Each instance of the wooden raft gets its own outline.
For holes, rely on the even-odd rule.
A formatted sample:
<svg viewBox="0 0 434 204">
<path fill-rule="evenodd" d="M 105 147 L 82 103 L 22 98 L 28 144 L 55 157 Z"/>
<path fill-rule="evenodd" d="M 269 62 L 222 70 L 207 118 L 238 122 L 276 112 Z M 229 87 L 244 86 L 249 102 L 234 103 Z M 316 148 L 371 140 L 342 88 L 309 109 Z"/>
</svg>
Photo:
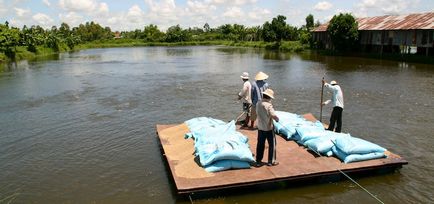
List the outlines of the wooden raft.
<svg viewBox="0 0 434 204">
<path fill-rule="evenodd" d="M 377 159 L 346 164 L 335 157 L 319 157 L 319 156 L 293 141 L 287 141 L 283 138 L 277 135 L 277 159 L 280 164 L 272 167 L 264 166 L 258 168 L 252 167 L 249 169 L 229 170 L 215 173 L 208 173 L 200 165 L 194 155 L 194 141 L 191 139 L 184 139 L 184 136 L 189 130 L 186 124 L 178 125 L 157 125 L 157 134 L 160 140 L 163 155 L 167 161 L 172 176 L 175 183 L 178 194 L 183 194 L 237 187 L 247 186 L 266 183 L 282 181 L 291 181 L 316 178 L 317 177 L 340 175 L 339 169 L 347 173 L 360 173 L 372 170 L 390 168 L 400 168 L 408 162 L 399 156 L 388 151 L 388 158 Z M 252 153 L 256 154 L 257 134 L 257 130 L 249 130 L 239 129 L 239 125 L 236 129 L 249 138 L 249 143 Z M 305 114 L 305 118 L 312 121 L 316 120 L 312 114 Z M 267 144 L 264 154 L 265 162 L 267 159 Z"/>
</svg>

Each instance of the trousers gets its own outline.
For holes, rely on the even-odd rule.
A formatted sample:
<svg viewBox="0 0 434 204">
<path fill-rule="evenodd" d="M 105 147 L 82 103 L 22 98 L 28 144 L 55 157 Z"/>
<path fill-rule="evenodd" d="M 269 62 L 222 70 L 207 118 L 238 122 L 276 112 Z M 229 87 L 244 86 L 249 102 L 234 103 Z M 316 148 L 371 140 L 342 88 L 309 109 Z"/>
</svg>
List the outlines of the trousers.
<svg viewBox="0 0 434 204">
<path fill-rule="evenodd" d="M 276 160 L 276 140 L 274 132 L 272 130 L 268 131 L 266 131 L 258 130 L 258 138 L 256 150 L 256 162 L 258 163 L 262 162 L 263 157 L 265 148 L 265 143 L 266 139 L 269 147 L 268 152 L 268 163 L 274 163 Z"/>
<path fill-rule="evenodd" d="M 342 124 L 342 116 L 343 108 L 341 107 L 335 106 L 332 111 L 330 119 L 329 128 L 328 126 L 327 130 L 334 131 L 339 133 L 341 132 Z M 335 127 L 335 122 L 336 124 L 336 130 Z"/>
</svg>

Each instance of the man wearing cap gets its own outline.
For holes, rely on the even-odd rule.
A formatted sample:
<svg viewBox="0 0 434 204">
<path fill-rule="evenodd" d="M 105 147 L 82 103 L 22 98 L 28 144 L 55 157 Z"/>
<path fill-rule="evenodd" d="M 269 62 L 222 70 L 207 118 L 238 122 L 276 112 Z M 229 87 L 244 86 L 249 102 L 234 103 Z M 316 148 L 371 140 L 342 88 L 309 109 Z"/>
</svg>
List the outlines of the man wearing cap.
<svg viewBox="0 0 434 204">
<path fill-rule="evenodd" d="M 331 131 L 335 130 L 335 132 L 341 132 L 342 122 L 342 114 L 344 106 L 344 102 L 343 95 L 341 88 L 335 80 L 331 81 L 329 85 L 325 80 L 322 81 L 325 87 L 331 90 L 333 95 L 331 99 L 324 102 L 323 105 L 326 105 L 332 102 L 333 108 L 330 119 L 330 123 L 327 129 Z M 335 125 L 336 122 L 337 124 L 336 129 L 334 129 Z"/>
<path fill-rule="evenodd" d="M 246 112 L 247 115 L 244 122 L 243 127 L 247 127 L 250 119 L 252 102 L 251 99 L 251 84 L 249 81 L 249 75 L 247 72 L 243 72 L 241 76 L 240 76 L 244 83 L 243 82 L 243 87 L 239 93 L 238 94 L 238 100 L 241 100 L 243 104 L 243 111 Z"/>
<path fill-rule="evenodd" d="M 257 117 L 256 110 L 256 105 L 258 101 L 262 100 L 262 94 L 265 90 L 269 88 L 269 86 L 267 82 L 264 80 L 268 79 L 269 76 L 263 72 L 262 71 L 258 73 L 257 74 L 255 77 L 256 82 L 252 82 L 252 92 L 251 94 L 252 98 L 252 102 L 251 121 L 251 128 L 254 128 L 254 124 Z"/>
<path fill-rule="evenodd" d="M 274 97 L 274 93 L 272 89 L 268 89 L 263 92 L 263 96 L 262 100 L 258 101 L 256 108 L 257 113 L 258 117 L 258 135 L 256 153 L 256 162 L 255 166 L 258 167 L 262 166 L 262 160 L 264 152 L 265 146 L 265 140 L 267 140 L 268 146 L 268 161 L 267 166 L 274 166 L 280 164 L 276 160 L 276 139 L 273 130 L 273 119 L 278 123 L 279 119 L 275 112 L 271 102 Z"/>
</svg>

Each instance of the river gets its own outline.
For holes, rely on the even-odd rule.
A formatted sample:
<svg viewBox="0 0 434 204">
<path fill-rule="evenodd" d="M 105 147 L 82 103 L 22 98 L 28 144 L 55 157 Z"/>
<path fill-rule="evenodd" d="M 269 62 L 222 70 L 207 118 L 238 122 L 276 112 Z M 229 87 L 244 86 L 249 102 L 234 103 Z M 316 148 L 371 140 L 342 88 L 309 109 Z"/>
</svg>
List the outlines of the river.
<svg viewBox="0 0 434 204">
<path fill-rule="evenodd" d="M 64 53 L 39 60 L 23 61 L 5 67 L 0 75 L 0 201 L 9 203 L 190 203 L 174 195 L 174 186 L 161 154 L 155 128 L 155 124 L 177 124 L 194 117 L 207 116 L 227 121 L 235 118 L 241 111 L 241 104 L 236 102 L 236 95 L 242 86 L 241 73 L 247 70 L 252 76 L 260 70 L 270 75 L 268 82 L 275 91 L 275 109 L 301 114 L 311 112 L 318 118 L 322 76 L 328 81 L 337 80 L 343 89 L 345 100 L 345 109 L 343 113 L 343 131 L 376 143 L 405 158 L 410 163 L 398 171 L 389 174 L 358 178 L 358 182 L 386 203 L 434 203 L 434 156 L 433 152 L 434 136 L 434 65 L 417 64 L 360 58 L 323 56 L 315 53 L 287 54 L 248 48 L 235 48 L 214 46 L 192 47 L 151 47 L 92 49 L 69 53 Z M 302 203 L 308 202 L 331 203 L 369 203 L 376 202 L 368 194 L 349 181 L 289 186 L 275 189 L 215 196 L 193 200 L 198 203 Z M 328 120 L 332 108 L 326 107 L 323 113 L 324 120 Z M 330 94 L 326 93 L 324 98 L 330 98 Z"/>
</svg>

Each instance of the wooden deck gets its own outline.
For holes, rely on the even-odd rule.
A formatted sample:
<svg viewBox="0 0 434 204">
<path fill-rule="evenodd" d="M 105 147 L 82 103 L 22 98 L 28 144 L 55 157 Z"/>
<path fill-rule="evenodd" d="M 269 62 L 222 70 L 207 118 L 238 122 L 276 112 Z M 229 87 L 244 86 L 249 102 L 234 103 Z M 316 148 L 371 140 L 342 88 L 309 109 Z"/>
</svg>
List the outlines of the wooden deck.
<svg viewBox="0 0 434 204">
<path fill-rule="evenodd" d="M 194 141 L 191 139 L 185 140 L 184 136 L 189 130 L 186 124 L 180 124 L 178 125 L 157 125 L 157 132 L 162 148 L 163 155 L 167 161 L 172 176 L 176 186 L 177 193 L 182 194 L 221 189 L 253 185 L 281 181 L 291 181 L 315 178 L 318 177 L 340 175 L 339 169 L 347 173 L 363 172 L 371 170 L 391 168 L 399 168 L 408 163 L 406 160 L 395 154 L 388 152 L 388 158 L 379 159 L 345 164 L 335 157 L 320 157 L 293 141 L 288 141 L 277 135 L 277 159 L 280 164 L 272 167 L 264 166 L 258 168 L 252 167 L 249 169 L 231 170 L 214 173 L 209 173 L 204 170 L 195 159 L 193 146 Z M 237 129 L 249 138 L 249 143 L 252 153 L 256 154 L 257 130 L 249 130 Z M 310 114 L 305 114 L 305 118 L 315 121 L 315 118 Z M 264 154 L 264 158 L 267 159 L 267 148 Z"/>
</svg>

